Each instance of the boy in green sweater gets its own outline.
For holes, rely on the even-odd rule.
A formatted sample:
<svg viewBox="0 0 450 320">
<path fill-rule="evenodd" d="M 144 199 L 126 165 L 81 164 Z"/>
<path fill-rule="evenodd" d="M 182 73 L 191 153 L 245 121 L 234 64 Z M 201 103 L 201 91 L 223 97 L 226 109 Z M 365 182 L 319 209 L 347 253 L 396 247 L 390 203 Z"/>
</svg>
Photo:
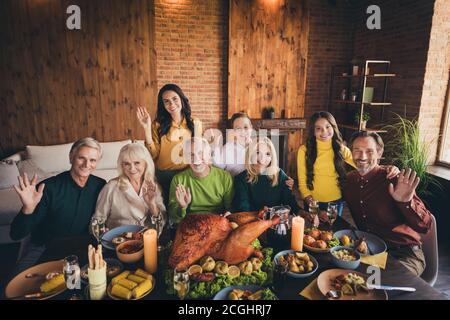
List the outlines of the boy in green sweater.
<svg viewBox="0 0 450 320">
<path fill-rule="evenodd" d="M 169 206 L 169 214 L 171 223 L 178 224 L 188 213 L 221 213 L 232 210 L 233 190 L 233 180 L 229 172 L 222 170 L 211 165 L 211 150 L 208 142 L 204 139 L 196 137 L 185 142 L 183 146 L 184 161 L 190 164 L 189 168 L 178 174 L 174 177 L 170 185 Z"/>
</svg>

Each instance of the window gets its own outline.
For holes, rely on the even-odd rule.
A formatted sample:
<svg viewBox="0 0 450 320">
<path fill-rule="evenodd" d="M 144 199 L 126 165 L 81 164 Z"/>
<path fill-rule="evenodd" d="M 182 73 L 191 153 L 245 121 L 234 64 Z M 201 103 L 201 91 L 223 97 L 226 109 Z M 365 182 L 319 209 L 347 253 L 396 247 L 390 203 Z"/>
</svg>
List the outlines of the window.
<svg viewBox="0 0 450 320">
<path fill-rule="evenodd" d="M 438 154 L 438 163 L 445 165 L 450 167 L 450 77 L 447 88 L 446 97 L 442 122 L 441 129 L 440 142 Z"/>
</svg>

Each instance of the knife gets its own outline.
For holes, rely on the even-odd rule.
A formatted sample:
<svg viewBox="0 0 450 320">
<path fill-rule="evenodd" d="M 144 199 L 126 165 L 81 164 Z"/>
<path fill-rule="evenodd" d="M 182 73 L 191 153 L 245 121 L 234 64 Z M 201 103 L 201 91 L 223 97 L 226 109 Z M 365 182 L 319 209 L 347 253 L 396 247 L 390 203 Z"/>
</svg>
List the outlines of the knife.
<svg viewBox="0 0 450 320">
<path fill-rule="evenodd" d="M 51 295 L 56 292 L 53 291 L 49 293 L 37 292 L 18 296 L 10 297 L 6 298 L 9 300 L 14 300 L 33 299 L 37 299 L 46 297 Z"/>
<path fill-rule="evenodd" d="M 389 290 L 394 290 L 411 292 L 415 292 L 416 290 L 415 288 L 411 287 L 397 287 L 393 286 L 379 285 L 367 284 L 367 287 L 370 289 Z"/>
</svg>

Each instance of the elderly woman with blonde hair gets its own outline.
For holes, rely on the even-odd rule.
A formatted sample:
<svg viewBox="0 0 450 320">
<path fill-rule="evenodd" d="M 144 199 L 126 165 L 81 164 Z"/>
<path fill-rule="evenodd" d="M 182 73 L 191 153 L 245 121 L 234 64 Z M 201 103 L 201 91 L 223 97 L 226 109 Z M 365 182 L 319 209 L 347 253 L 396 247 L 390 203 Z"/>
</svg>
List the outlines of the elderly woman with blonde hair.
<svg viewBox="0 0 450 320">
<path fill-rule="evenodd" d="M 119 176 L 111 180 L 103 189 L 100 194 L 98 199 L 94 218 L 104 218 L 108 229 L 114 228 L 123 225 L 133 225 L 150 226 L 152 223 L 152 218 L 158 218 L 160 228 L 164 227 L 165 221 L 166 209 L 164 205 L 160 187 L 155 178 L 155 167 L 151 155 L 144 145 L 137 143 L 130 143 L 121 149 L 117 162 Z"/>
<path fill-rule="evenodd" d="M 285 173 L 278 165 L 277 155 L 276 150 L 271 140 L 265 136 L 252 142 L 247 149 L 245 166 L 246 170 L 235 176 L 234 181 L 235 190 L 234 207 L 235 211 L 256 211 L 266 207 L 270 207 L 282 205 L 289 205 L 295 215 L 300 209 L 293 194 L 286 184 L 286 180 L 289 179 Z"/>
</svg>

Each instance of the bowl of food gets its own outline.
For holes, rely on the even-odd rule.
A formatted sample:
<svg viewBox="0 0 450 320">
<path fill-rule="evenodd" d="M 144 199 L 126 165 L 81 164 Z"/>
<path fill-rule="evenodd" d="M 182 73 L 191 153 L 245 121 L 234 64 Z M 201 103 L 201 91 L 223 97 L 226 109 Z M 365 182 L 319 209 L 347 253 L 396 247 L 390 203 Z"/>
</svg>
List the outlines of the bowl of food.
<svg viewBox="0 0 450 320">
<path fill-rule="evenodd" d="M 318 268 L 318 263 L 316 259 L 312 256 L 307 253 L 291 250 L 284 250 L 275 255 L 274 260 L 276 264 L 287 264 L 288 268 L 287 275 L 294 278 L 305 278 L 310 276 L 316 272 Z"/>
<path fill-rule="evenodd" d="M 278 299 L 274 293 L 270 289 L 255 285 L 241 285 L 235 286 L 227 287 L 218 292 L 214 297 L 213 300 L 276 300 Z"/>
<path fill-rule="evenodd" d="M 330 249 L 330 252 L 333 264 L 340 268 L 353 270 L 359 267 L 360 261 L 360 254 L 355 250 L 353 248 L 341 246 L 337 246 Z"/>
<path fill-rule="evenodd" d="M 332 235 L 334 234 L 330 231 L 320 230 L 316 228 L 310 228 L 305 230 L 305 234 L 303 240 L 304 245 L 307 250 L 317 253 L 325 253 L 329 252 L 330 248 L 339 245 L 339 240 Z"/>
<path fill-rule="evenodd" d="M 349 229 L 337 231 L 334 235 L 335 238 L 339 239 L 341 246 L 351 247 L 356 249 L 361 256 L 376 255 L 384 252 L 387 250 L 387 246 L 385 242 L 380 238 L 376 235 L 358 230 L 352 230 Z"/>
<path fill-rule="evenodd" d="M 137 262 L 142 258 L 144 254 L 144 250 L 143 241 L 139 240 L 130 240 L 122 243 L 116 247 L 116 253 L 119 260 L 124 263 L 133 263 Z"/>
</svg>

